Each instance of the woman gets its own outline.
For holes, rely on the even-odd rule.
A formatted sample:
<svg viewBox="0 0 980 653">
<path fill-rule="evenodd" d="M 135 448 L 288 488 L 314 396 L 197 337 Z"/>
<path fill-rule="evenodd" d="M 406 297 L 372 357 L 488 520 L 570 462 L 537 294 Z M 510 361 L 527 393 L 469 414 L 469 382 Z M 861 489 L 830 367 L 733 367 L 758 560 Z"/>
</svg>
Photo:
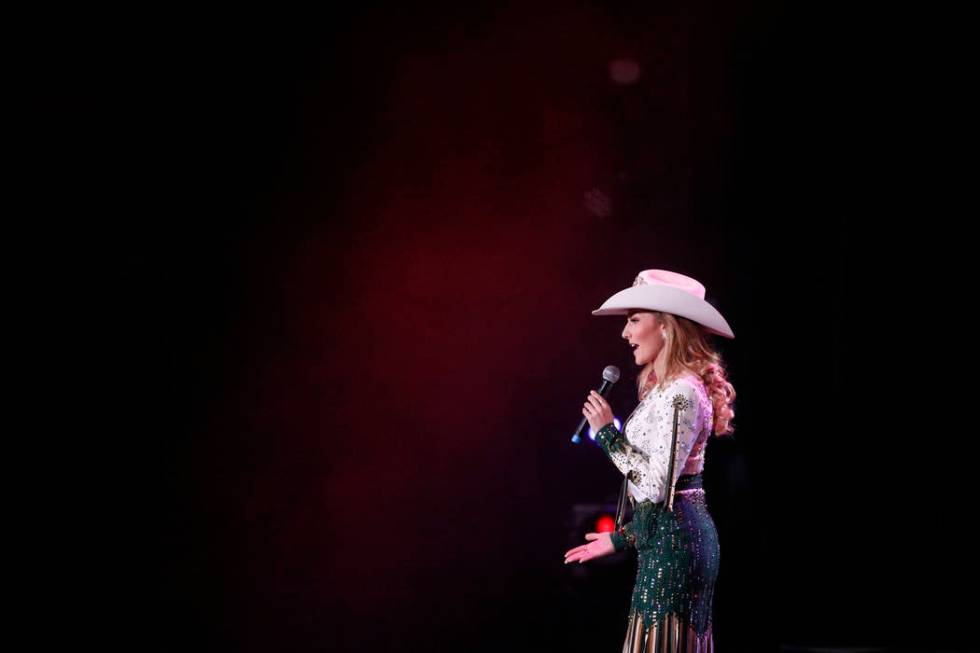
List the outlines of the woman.
<svg viewBox="0 0 980 653">
<path fill-rule="evenodd" d="M 567 551 L 564 561 L 580 563 L 632 547 L 637 551 L 638 569 L 623 652 L 656 651 L 713 651 L 712 602 L 720 555 L 716 526 L 707 510 L 701 481 L 707 438 L 732 434 L 734 388 L 727 380 L 720 356 L 711 344 L 712 334 L 734 339 L 733 332 L 721 314 L 704 299 L 705 287 L 693 278 L 666 270 L 645 270 L 636 277 L 633 286 L 611 296 L 593 315 L 627 315 L 622 337 L 633 347 L 636 364 L 643 366 L 638 379 L 639 403 L 620 432 L 614 425 L 611 407 L 597 392 L 591 392 L 582 410 L 604 452 L 624 475 L 634 518 L 611 533 L 587 533 L 588 543 Z M 670 452 L 675 452 L 672 466 Z"/>
</svg>

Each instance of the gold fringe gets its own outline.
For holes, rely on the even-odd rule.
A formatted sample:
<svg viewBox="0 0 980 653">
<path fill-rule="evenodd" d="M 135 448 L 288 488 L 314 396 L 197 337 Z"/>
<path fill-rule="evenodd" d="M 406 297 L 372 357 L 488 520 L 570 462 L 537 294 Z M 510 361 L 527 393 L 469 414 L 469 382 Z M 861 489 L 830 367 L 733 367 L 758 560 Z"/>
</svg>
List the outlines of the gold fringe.
<svg viewBox="0 0 980 653">
<path fill-rule="evenodd" d="M 710 625 L 704 634 L 698 636 L 692 624 L 688 624 L 683 618 L 672 612 L 651 625 L 645 635 L 642 614 L 634 612 L 630 617 L 622 653 L 714 653 L 712 629 Z"/>
</svg>

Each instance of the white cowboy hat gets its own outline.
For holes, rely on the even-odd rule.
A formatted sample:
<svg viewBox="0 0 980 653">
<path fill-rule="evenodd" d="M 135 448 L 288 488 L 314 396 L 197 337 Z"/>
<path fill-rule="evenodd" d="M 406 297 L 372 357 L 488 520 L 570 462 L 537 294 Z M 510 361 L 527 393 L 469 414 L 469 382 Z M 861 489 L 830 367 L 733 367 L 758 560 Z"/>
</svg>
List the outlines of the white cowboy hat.
<svg viewBox="0 0 980 653">
<path fill-rule="evenodd" d="M 620 291 L 608 298 L 599 309 L 592 311 L 592 315 L 627 315 L 630 309 L 643 309 L 661 311 L 687 318 L 699 324 L 710 333 L 734 339 L 733 331 L 719 311 L 705 300 L 705 287 L 695 279 L 678 273 L 665 270 L 651 269 L 640 272 L 635 279 L 632 287 Z"/>
</svg>

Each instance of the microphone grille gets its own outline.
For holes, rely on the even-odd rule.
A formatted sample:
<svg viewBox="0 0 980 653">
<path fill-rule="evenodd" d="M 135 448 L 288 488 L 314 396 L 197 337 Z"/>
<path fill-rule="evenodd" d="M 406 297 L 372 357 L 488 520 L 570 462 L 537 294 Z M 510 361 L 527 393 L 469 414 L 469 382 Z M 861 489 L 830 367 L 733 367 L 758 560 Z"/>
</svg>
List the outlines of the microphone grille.
<svg viewBox="0 0 980 653">
<path fill-rule="evenodd" d="M 611 383 L 615 383 L 619 380 L 620 376 L 620 372 L 619 368 L 613 365 L 608 365 L 610 366 L 605 367 L 602 374 L 603 379 Z"/>
</svg>

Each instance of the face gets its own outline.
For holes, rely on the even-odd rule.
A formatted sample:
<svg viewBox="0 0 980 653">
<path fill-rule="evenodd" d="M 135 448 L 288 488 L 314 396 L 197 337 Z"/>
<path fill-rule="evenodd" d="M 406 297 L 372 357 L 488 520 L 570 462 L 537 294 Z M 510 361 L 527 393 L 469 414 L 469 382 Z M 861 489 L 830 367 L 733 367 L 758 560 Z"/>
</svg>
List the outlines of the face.
<svg viewBox="0 0 980 653">
<path fill-rule="evenodd" d="M 654 314 L 648 311 L 631 311 L 627 316 L 626 325 L 621 336 L 632 346 L 636 345 L 634 349 L 634 359 L 637 365 L 645 365 L 655 360 L 665 346 L 665 340 L 662 334 L 662 328 Z"/>
</svg>

